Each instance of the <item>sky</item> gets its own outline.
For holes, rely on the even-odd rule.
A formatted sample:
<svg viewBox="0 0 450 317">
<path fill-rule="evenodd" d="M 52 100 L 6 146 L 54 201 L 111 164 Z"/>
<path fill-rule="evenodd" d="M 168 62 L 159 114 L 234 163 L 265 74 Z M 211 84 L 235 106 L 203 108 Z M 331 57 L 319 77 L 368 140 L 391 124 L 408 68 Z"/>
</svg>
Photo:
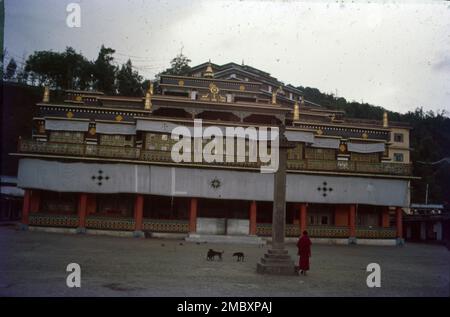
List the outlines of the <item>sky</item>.
<svg viewBox="0 0 450 317">
<path fill-rule="evenodd" d="M 191 66 L 208 61 L 218 64 L 231 62 L 244 63 L 267 72 L 286 84 L 313 87 L 349 100 L 361 101 L 403 113 L 422 106 L 425 110 L 450 110 L 450 1 L 300 1 L 278 0 L 268 1 L 184 0 L 162 1 L 125 0 L 5 0 L 5 46 L 7 63 L 10 56 L 23 63 L 27 56 L 37 50 L 61 51 L 70 46 L 81 52 L 89 59 L 95 59 L 102 44 L 116 50 L 115 57 L 118 64 L 130 59 L 143 77 L 152 79 L 155 74 L 169 67 L 170 60 L 181 52 L 192 60 Z M 65 10 L 70 3 L 79 3 L 81 11 L 81 27 L 68 28 L 66 20 L 69 13 Z"/>
</svg>

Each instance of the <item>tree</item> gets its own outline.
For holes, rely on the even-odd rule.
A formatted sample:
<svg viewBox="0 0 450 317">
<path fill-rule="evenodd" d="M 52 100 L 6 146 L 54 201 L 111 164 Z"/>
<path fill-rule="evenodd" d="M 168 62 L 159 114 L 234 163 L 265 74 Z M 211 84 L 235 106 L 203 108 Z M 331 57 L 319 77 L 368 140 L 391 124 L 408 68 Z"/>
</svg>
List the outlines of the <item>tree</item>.
<svg viewBox="0 0 450 317">
<path fill-rule="evenodd" d="M 142 85 L 142 76 L 140 76 L 138 72 L 133 70 L 132 62 L 129 58 L 125 64 L 123 64 L 117 74 L 117 83 L 119 94 L 129 96 L 141 96 L 143 93 L 141 85 Z"/>
<path fill-rule="evenodd" d="M 96 80 L 96 89 L 104 92 L 108 94 L 114 94 L 116 91 L 115 81 L 116 77 L 117 67 L 112 64 L 114 57 L 112 56 L 115 52 L 115 50 L 111 48 L 107 48 L 103 45 L 102 45 L 97 58 L 94 63 L 93 68 L 94 76 Z"/>
<path fill-rule="evenodd" d="M 49 51 L 37 51 L 30 55 L 26 62 L 25 72 L 31 72 L 40 85 L 46 84 L 56 88 L 65 89 L 84 89 L 89 81 L 92 68 L 91 64 L 84 56 L 76 52 L 72 47 L 67 47 L 65 52 L 61 53 Z"/>
<path fill-rule="evenodd" d="M 172 59 L 170 63 L 171 65 L 172 66 L 161 73 L 159 74 L 176 75 L 183 75 L 187 73 L 191 68 L 188 64 L 192 61 L 181 53 L 176 56 L 176 57 Z"/>
<path fill-rule="evenodd" d="M 11 79 L 15 76 L 17 67 L 17 64 L 13 57 L 11 58 L 7 66 L 6 71 L 4 76 L 6 80 L 10 80 Z"/>
</svg>

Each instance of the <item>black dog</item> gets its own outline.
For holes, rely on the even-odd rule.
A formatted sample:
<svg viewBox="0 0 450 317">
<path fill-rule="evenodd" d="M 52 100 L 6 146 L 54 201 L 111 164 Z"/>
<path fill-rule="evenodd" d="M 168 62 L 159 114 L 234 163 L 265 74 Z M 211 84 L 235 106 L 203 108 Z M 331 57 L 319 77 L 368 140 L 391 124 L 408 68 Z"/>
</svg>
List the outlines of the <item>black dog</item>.
<svg viewBox="0 0 450 317">
<path fill-rule="evenodd" d="M 207 254 L 207 260 L 210 261 L 214 261 L 216 255 L 217 257 L 218 255 L 219 260 L 222 260 L 222 253 L 223 255 L 224 251 L 221 252 L 215 251 L 211 249 L 210 248 Z"/>
<path fill-rule="evenodd" d="M 237 252 L 233 254 L 233 258 L 235 255 L 237 258 L 238 263 L 240 261 L 242 261 L 243 263 L 244 259 L 244 253 L 242 252 Z"/>
</svg>

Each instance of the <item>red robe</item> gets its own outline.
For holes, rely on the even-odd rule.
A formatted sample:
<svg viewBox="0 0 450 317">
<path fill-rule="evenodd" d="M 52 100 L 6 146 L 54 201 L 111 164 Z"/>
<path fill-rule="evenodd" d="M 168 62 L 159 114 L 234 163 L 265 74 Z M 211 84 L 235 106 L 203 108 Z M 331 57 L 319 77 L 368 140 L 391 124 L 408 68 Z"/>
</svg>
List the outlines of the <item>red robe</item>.
<svg viewBox="0 0 450 317">
<path fill-rule="evenodd" d="M 300 256 L 299 263 L 299 269 L 302 270 L 309 270 L 309 258 L 311 255 L 311 241 L 308 236 L 304 235 L 298 240 L 297 246 L 298 248 L 298 255 Z"/>
</svg>

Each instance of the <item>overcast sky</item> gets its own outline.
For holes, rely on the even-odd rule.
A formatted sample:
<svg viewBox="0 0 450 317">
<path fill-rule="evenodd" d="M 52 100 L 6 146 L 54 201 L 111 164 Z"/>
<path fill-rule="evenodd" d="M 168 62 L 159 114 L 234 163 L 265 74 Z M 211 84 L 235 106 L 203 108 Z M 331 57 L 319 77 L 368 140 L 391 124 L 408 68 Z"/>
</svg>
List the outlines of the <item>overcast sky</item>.
<svg viewBox="0 0 450 317">
<path fill-rule="evenodd" d="M 209 60 L 218 64 L 230 62 L 244 63 L 268 72 L 287 84 L 315 87 L 324 92 L 335 93 L 350 100 L 363 101 L 403 113 L 422 105 L 426 110 L 450 109 L 450 1 L 322 1 L 318 3 L 305 1 L 198 1 L 88 0 L 5 0 L 5 47 L 9 55 L 22 62 L 24 57 L 36 50 L 64 50 L 66 46 L 72 46 L 90 59 L 95 58 L 102 43 L 117 50 L 115 56 L 118 62 L 124 62 L 129 56 L 142 75 L 149 78 L 169 66 L 169 62 L 180 50 L 192 60 L 192 66 Z M 66 24 L 66 7 L 71 1 L 81 5 L 81 28 L 69 28 Z"/>
</svg>

